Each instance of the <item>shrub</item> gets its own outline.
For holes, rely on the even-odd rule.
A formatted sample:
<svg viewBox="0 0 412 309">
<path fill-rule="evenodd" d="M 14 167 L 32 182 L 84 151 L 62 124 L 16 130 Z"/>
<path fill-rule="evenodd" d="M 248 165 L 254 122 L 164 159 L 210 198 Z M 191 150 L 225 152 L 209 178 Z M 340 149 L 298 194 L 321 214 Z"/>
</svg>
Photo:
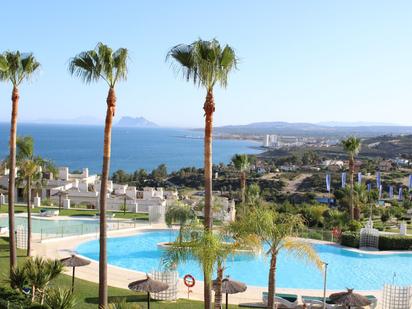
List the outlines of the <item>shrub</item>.
<svg viewBox="0 0 412 309">
<path fill-rule="evenodd" d="M 362 227 L 362 223 L 358 221 L 354 220 L 351 220 L 348 224 L 347 226 L 349 231 L 354 232 L 358 232 Z"/>
<path fill-rule="evenodd" d="M 341 236 L 341 245 L 355 248 L 359 248 L 359 240 L 360 238 L 359 233 L 351 232 L 343 232 Z"/>
<path fill-rule="evenodd" d="M 379 250 L 411 250 L 412 248 L 412 236 L 392 235 L 380 235 L 379 240 Z"/>
<path fill-rule="evenodd" d="M 0 287 L 0 309 L 15 309 L 26 308 L 28 307 L 30 302 L 29 301 L 27 297 L 26 297 L 21 293 L 17 291 L 8 288 Z"/>
</svg>

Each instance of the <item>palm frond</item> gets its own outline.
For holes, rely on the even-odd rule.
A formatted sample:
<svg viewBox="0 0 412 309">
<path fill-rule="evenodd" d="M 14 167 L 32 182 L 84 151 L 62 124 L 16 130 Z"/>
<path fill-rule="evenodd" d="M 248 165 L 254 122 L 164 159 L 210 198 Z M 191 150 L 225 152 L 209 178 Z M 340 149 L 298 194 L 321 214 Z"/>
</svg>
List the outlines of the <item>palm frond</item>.
<svg viewBox="0 0 412 309">
<path fill-rule="evenodd" d="M 80 78 L 84 82 L 88 84 L 89 83 L 98 81 L 101 77 L 110 87 L 114 87 L 117 81 L 126 79 L 127 75 L 127 69 L 128 51 L 124 48 L 120 48 L 114 52 L 110 47 L 102 43 L 98 43 L 95 49 L 83 52 L 82 52 L 70 60 L 68 69 L 72 75 Z"/>
<path fill-rule="evenodd" d="M 283 243 L 283 248 L 296 257 L 310 263 L 314 264 L 320 269 L 322 268 L 323 264 L 314 248 L 312 244 L 306 241 L 299 240 L 295 238 L 287 237 Z"/>
<path fill-rule="evenodd" d="M 222 87 L 226 87 L 229 73 L 236 67 L 237 59 L 233 48 L 227 45 L 222 49 L 219 42 L 215 39 L 208 41 L 200 39 L 190 44 L 180 44 L 172 47 L 165 60 L 173 60 L 172 65 L 176 72 L 183 74 L 184 78 L 188 81 L 192 80 L 196 84 L 201 85 L 210 90 L 218 81 Z"/>
</svg>

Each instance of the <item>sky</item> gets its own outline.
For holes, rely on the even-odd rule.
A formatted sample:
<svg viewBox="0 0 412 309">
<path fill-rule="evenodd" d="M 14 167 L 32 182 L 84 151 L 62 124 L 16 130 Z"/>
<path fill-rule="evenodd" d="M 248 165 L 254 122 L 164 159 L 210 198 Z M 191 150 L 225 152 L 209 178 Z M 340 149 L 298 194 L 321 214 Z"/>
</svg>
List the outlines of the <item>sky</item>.
<svg viewBox="0 0 412 309">
<path fill-rule="evenodd" d="M 240 60 L 237 71 L 230 74 L 228 88 L 215 90 L 215 125 L 243 124 L 266 121 L 309 122 L 337 121 L 342 122 L 370 121 L 411 125 L 412 77 L 412 1 L 348 0 L 344 1 L 318 0 L 307 1 L 243 0 L 216 0 L 202 1 L 182 0 L 108 1 L 104 0 L 38 1 L 5 1 L 2 5 L 2 26 L 0 30 L 0 51 L 13 50 L 32 52 L 41 64 L 41 70 L 31 81 L 21 86 L 19 120 L 27 122 L 39 119 L 68 119 L 87 116 L 104 119 L 107 85 L 103 82 L 87 85 L 69 74 L 67 68 L 69 59 L 82 51 L 92 49 L 101 41 L 115 49 L 123 47 L 129 48 L 130 56 L 128 80 L 117 85 L 117 121 L 122 116 L 142 116 L 163 126 L 186 127 L 203 127 L 203 106 L 205 91 L 182 79 L 165 60 L 168 49 L 180 43 L 190 43 L 198 38 L 207 39 L 215 38 L 234 47 Z M 0 121 L 9 121 L 11 88 L 10 84 L 0 83 Z"/>
</svg>

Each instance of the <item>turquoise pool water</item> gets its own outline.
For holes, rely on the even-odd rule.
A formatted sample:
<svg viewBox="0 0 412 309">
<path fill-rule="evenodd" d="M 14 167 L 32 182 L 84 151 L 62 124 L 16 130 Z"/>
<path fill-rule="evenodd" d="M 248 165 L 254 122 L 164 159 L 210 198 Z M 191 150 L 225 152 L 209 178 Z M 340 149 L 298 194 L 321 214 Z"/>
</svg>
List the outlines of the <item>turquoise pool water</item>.
<svg viewBox="0 0 412 309">
<path fill-rule="evenodd" d="M 32 217 L 32 227 L 33 233 L 42 233 L 45 235 L 57 234 L 72 235 L 91 233 L 95 232 L 98 227 L 98 220 L 84 220 L 80 219 L 60 220 L 44 219 Z M 15 222 L 16 226 L 22 225 L 26 227 L 27 225 L 27 217 L 23 217 L 15 216 Z M 0 226 L 8 226 L 8 217 L 0 217 Z"/>
<path fill-rule="evenodd" d="M 315 245 L 316 250 L 323 261 L 329 263 L 328 272 L 328 289 L 337 289 L 354 288 L 358 290 L 375 290 L 382 289 L 384 283 L 394 283 L 402 285 L 412 285 L 412 254 L 399 254 L 381 255 L 363 254 L 329 245 Z M 170 241 L 176 239 L 176 232 L 167 231 L 144 232 L 135 236 L 108 239 L 108 260 L 110 264 L 124 268 L 146 272 L 161 268 L 161 259 L 163 251 L 157 247 L 157 243 Z M 285 288 L 323 289 L 323 274 L 313 265 L 307 264 L 285 252 L 280 252 L 277 274 L 277 286 Z M 239 254 L 227 259 L 225 273 L 233 278 L 255 286 L 267 286 L 269 259 L 265 255 L 253 256 Z M 77 248 L 78 253 L 91 259 L 98 260 L 99 252 L 98 240 L 82 243 Z M 194 260 L 178 266 L 180 278 L 189 273 L 195 276 L 198 280 L 202 280 L 202 272 Z"/>
</svg>

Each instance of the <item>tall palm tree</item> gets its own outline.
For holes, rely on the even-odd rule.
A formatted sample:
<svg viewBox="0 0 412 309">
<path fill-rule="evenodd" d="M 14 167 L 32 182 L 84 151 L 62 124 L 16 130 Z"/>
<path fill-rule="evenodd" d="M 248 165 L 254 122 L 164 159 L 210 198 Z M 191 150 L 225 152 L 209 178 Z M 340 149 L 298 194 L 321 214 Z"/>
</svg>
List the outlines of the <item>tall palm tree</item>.
<svg viewBox="0 0 412 309">
<path fill-rule="evenodd" d="M 41 187 L 42 183 L 42 172 L 47 171 L 56 174 L 57 172 L 55 166 L 49 161 L 34 155 L 34 143 L 32 137 L 28 136 L 24 137 L 18 137 L 16 144 L 17 146 L 16 163 L 19 169 L 17 182 L 23 184 L 24 183 L 27 202 L 27 256 L 30 256 L 31 248 L 32 225 L 31 222 L 32 196 L 32 190 L 33 186 L 37 187 Z"/>
<path fill-rule="evenodd" d="M 228 74 L 236 67 L 238 61 L 233 48 L 227 45 L 222 47 L 218 41 L 214 39 L 209 41 L 199 39 L 191 44 L 180 44 L 172 48 L 167 55 L 167 59 L 172 59 L 177 70 L 183 73 L 184 78 L 188 81 L 192 81 L 196 84 L 205 88 L 206 92 L 206 98 L 203 107 L 205 118 L 204 155 L 205 198 L 205 227 L 211 229 L 213 224 L 212 209 L 212 142 L 213 116 L 215 109 L 214 95 L 213 94 L 214 87 L 218 82 L 224 89 L 228 85 Z"/>
<path fill-rule="evenodd" d="M 17 266 L 16 243 L 14 234 L 15 230 L 14 210 L 16 165 L 16 142 L 17 122 L 19 98 L 19 87 L 24 80 L 30 79 L 40 66 L 39 62 L 35 58 L 31 53 L 25 54 L 27 53 L 22 54 L 18 51 L 13 52 L 4 52 L 0 61 L 0 80 L 10 82 L 13 88 L 11 97 L 12 103 L 12 107 L 10 133 L 9 145 L 10 149 L 9 160 L 9 167 L 8 204 L 9 228 L 10 266 L 10 272 Z"/>
<path fill-rule="evenodd" d="M 104 133 L 104 147 L 99 206 L 100 212 L 100 245 L 99 268 L 99 308 L 106 309 L 108 305 L 107 276 L 107 253 L 106 242 L 107 238 L 106 223 L 106 213 L 107 185 L 109 172 L 111 149 L 111 133 L 113 118 L 115 114 L 116 104 L 115 87 L 118 81 L 126 80 L 127 76 L 127 70 L 128 50 L 124 48 L 120 48 L 114 51 L 106 45 L 98 43 L 95 49 L 82 52 L 70 60 L 69 66 L 69 70 L 71 74 L 80 78 L 87 84 L 101 80 L 105 81 L 109 87 L 108 95 L 106 100 L 107 106 Z"/>
<path fill-rule="evenodd" d="M 232 157 L 232 161 L 235 167 L 238 171 L 240 174 L 240 179 L 241 199 L 242 203 L 246 202 L 245 201 L 246 180 L 246 174 L 249 170 L 250 168 L 250 162 L 247 155 L 243 154 L 241 155 L 237 154 Z"/>
<path fill-rule="evenodd" d="M 350 214 L 350 218 L 354 220 L 354 213 L 353 196 L 354 182 L 355 162 L 355 158 L 358 154 L 360 152 L 361 146 L 361 140 L 355 136 L 351 136 L 341 142 L 342 144 L 343 149 L 347 152 L 349 161 L 349 167 L 350 185 L 351 193 Z"/>
<path fill-rule="evenodd" d="M 218 41 L 214 39 L 208 42 L 200 39 L 190 44 L 180 44 L 172 48 L 167 55 L 167 59 L 172 59 L 178 72 L 181 71 L 185 79 L 205 88 L 206 92 L 206 98 L 203 107 L 205 117 L 204 154 L 205 210 L 204 212 L 205 218 L 204 222 L 205 228 L 211 230 L 213 225 L 212 202 L 212 143 L 213 115 L 215 111 L 215 105 L 213 92 L 215 84 L 220 84 L 224 89 L 228 85 L 228 74 L 236 67 L 238 61 L 233 48 L 228 45 L 222 47 Z M 205 308 L 211 308 L 211 286 L 208 281 L 205 281 L 204 288 L 204 294 Z M 208 275 L 204 272 L 204 276 Z"/>
<path fill-rule="evenodd" d="M 275 303 L 276 283 L 275 278 L 277 266 L 277 258 L 280 251 L 284 249 L 290 252 L 296 256 L 315 263 L 320 268 L 322 264 L 316 252 L 313 248 L 310 243 L 297 239 L 298 233 L 305 225 L 302 217 L 298 215 L 286 214 L 281 214 L 276 212 L 269 208 L 263 207 L 256 207 L 239 220 L 231 224 L 231 229 L 235 238 L 255 236 L 259 239 L 261 244 L 267 248 L 266 254 L 270 256 L 270 264 L 268 280 L 268 308 L 275 308 Z"/>
</svg>

